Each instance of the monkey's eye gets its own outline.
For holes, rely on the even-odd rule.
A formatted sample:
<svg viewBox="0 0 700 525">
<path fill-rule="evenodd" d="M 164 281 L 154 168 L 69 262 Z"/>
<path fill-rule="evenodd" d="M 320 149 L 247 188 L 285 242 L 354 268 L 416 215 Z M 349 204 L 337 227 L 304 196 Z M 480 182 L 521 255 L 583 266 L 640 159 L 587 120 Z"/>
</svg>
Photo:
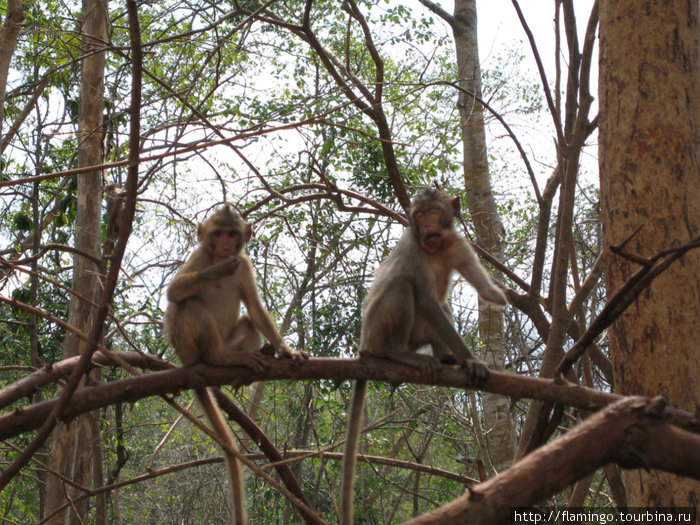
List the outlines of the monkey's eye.
<svg viewBox="0 0 700 525">
<path fill-rule="evenodd" d="M 437 208 L 427 208 L 429 209 L 424 209 L 416 210 L 413 215 L 415 219 L 419 219 L 424 217 L 427 215 L 431 216 L 435 216 L 439 214 L 440 210 Z"/>
</svg>

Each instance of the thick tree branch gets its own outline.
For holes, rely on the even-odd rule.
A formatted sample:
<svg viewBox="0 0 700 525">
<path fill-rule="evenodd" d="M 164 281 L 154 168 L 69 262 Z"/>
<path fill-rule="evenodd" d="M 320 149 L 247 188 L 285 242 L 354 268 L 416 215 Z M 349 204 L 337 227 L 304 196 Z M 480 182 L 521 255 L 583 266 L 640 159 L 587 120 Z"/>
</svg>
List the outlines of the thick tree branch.
<svg viewBox="0 0 700 525">
<path fill-rule="evenodd" d="M 615 462 L 626 468 L 657 468 L 700 480 L 700 454 L 688 454 L 689 450 L 700 450 L 700 436 L 673 427 L 662 416 L 664 403 L 661 399 L 650 400 L 646 398 L 631 397 L 622 400 L 595 414 L 560 438 L 538 449 L 495 477 L 470 489 L 467 493 L 445 506 L 410 521 L 412 525 L 428 524 L 466 523 L 482 525 L 508 523 L 511 508 L 531 506 L 560 491 L 609 462 Z"/>
<path fill-rule="evenodd" d="M 201 364 L 185 368 L 173 368 L 77 390 L 69 405 L 62 414 L 61 420 L 69 420 L 85 412 L 120 402 L 134 402 L 142 398 L 209 386 L 242 385 L 265 380 L 307 380 L 328 379 L 336 381 L 360 379 L 378 380 L 397 385 L 404 383 L 426 384 L 455 388 L 472 388 L 467 370 L 457 366 L 443 366 L 431 383 L 426 383 L 424 374 L 412 367 L 396 363 L 386 366 L 387 361 L 379 359 L 350 359 L 312 358 L 303 363 L 292 363 L 287 360 L 269 358 L 269 370 L 259 374 L 243 367 L 217 367 Z M 603 392 L 558 380 L 529 377 L 502 372 L 491 371 L 490 376 L 478 389 L 508 396 L 515 399 L 532 398 L 594 411 L 622 399 L 620 395 Z M 0 441 L 40 427 L 57 403 L 58 399 L 51 399 L 0 416 Z M 698 420 L 692 413 L 667 407 L 666 414 L 670 421 L 681 427 L 691 429 L 698 427 Z M 163 366 L 159 360 L 157 367 Z"/>
</svg>

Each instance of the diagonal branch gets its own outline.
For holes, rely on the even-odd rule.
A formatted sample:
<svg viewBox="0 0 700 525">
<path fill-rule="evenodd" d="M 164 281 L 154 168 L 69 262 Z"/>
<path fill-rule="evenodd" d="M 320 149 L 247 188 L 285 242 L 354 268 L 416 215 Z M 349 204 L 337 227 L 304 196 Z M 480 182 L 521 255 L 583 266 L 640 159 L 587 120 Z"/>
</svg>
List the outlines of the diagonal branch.
<svg viewBox="0 0 700 525">
<path fill-rule="evenodd" d="M 700 237 L 697 237 L 684 245 L 676 248 L 671 248 L 661 251 L 644 263 L 643 267 L 633 274 L 608 302 L 587 330 L 564 356 L 555 369 L 554 376 L 561 378 L 595 340 L 601 332 L 611 325 L 641 293 L 657 277 L 675 261 L 688 251 L 694 248 L 700 247 Z M 540 406 L 535 417 L 537 424 L 523 450 L 529 452 L 548 439 L 555 430 L 563 414 L 561 410 L 554 410 L 549 417 L 550 412 L 556 403 L 549 400 Z M 611 251 L 620 253 L 621 248 L 612 246 Z M 639 263 L 640 257 L 634 257 Z"/>
<path fill-rule="evenodd" d="M 558 439 L 538 449 L 495 477 L 473 487 L 461 497 L 438 509 L 409 521 L 411 525 L 461 523 L 474 523 L 489 525 L 530 520 L 513 518 L 513 507 L 532 507 L 608 463 L 615 462 L 626 468 L 658 468 L 700 480 L 700 454 L 688 454 L 687 450 L 699 450 L 700 436 L 675 428 L 663 419 L 664 400 L 628 397 L 592 416 Z M 535 510 L 533 520 L 546 518 L 546 514 L 538 514 Z M 547 480 L 534 484 L 533 480 Z M 579 519 L 588 522 L 592 520 Z"/>
<path fill-rule="evenodd" d="M 669 248 L 658 253 L 632 275 L 607 303 L 585 333 L 566 354 L 556 368 L 555 375 L 566 373 L 574 363 L 603 330 L 609 327 L 646 288 L 674 262 L 691 249 L 700 247 L 700 236 L 679 247 Z M 610 249 L 615 253 L 621 253 L 614 247 Z"/>
<path fill-rule="evenodd" d="M 130 126 L 128 170 L 126 190 L 127 195 L 119 234 L 95 318 L 88 335 L 85 351 L 80 357 L 77 365 L 73 370 L 60 396 L 44 420 L 38 433 L 16 460 L 9 465 L 0 475 L 0 491 L 4 489 L 12 478 L 17 474 L 44 443 L 71 402 L 72 397 L 85 373 L 98 346 L 104 323 L 108 315 L 120 270 L 120 266 L 131 230 L 135 209 L 138 175 L 140 144 L 139 140 L 140 130 L 141 83 L 142 57 L 140 42 L 140 33 L 136 0 L 126 0 L 129 17 L 129 31 L 132 49 L 132 83 L 130 115 L 131 119 Z"/>
</svg>

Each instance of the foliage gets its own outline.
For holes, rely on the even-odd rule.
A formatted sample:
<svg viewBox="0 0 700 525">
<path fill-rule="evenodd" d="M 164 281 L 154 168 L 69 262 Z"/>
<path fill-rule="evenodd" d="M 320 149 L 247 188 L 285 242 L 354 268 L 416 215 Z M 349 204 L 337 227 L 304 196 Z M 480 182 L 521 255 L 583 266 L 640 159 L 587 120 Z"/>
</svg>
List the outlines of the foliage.
<svg viewBox="0 0 700 525">
<path fill-rule="evenodd" d="M 375 270 L 401 234 L 394 219 L 401 211 L 376 123 L 349 98 L 301 31 L 305 2 L 273 3 L 258 19 L 248 14 L 259 5 L 247 2 L 143 2 L 139 6 L 145 60 L 141 123 L 142 157 L 136 218 L 103 342 L 109 349 L 139 351 L 169 359 L 174 357 L 161 335 L 165 287 L 194 244 L 194 227 L 218 201 L 232 201 L 254 225 L 255 236 L 249 246 L 263 300 L 289 343 L 319 357 L 351 357 L 356 354 L 362 301 Z M 81 50 L 79 4 L 38 0 L 24 3 L 27 15 L 15 55 L 1 123 L 7 131 L 29 103 L 30 110 L 2 155 L 1 178 L 15 183 L 0 188 L 0 233 L 3 263 L 1 295 L 38 308 L 45 315 L 33 324 L 24 308 L 0 303 L 0 380 L 5 387 L 27 374 L 14 366 L 39 366 L 60 360 L 65 331 L 55 320 L 67 320 L 72 264 L 73 225 L 78 208 L 77 175 L 70 174 L 32 183 L 24 178 L 75 169 Z M 372 40 L 338 2 L 313 1 L 310 16 L 312 33 L 329 52 L 348 85 L 376 93 L 375 77 L 383 67 L 381 108 L 389 127 L 402 182 L 410 190 L 436 182 L 458 196 L 463 194 L 461 138 L 453 83 L 456 73 L 450 35 L 442 23 L 427 10 L 369 0 L 358 3 Z M 481 405 L 464 392 L 408 386 L 371 385 L 366 419 L 372 423 L 398 411 L 362 438 L 365 453 L 428 465 L 477 479 L 482 455 L 471 416 Z M 144 399 L 130 406 L 108 408 L 101 415 L 105 475 L 112 481 L 133 479 L 151 470 L 220 455 L 216 446 L 161 399 Z M 200 465 L 125 486 L 109 494 L 109 522 L 215 523 L 227 519 L 222 465 Z M 255 421 L 280 450 L 317 450 L 331 447 L 343 440 L 350 385 L 319 382 L 266 383 Z M 505 228 L 505 265 L 521 276 L 531 273 L 540 211 L 520 161 L 496 119 L 489 119 L 492 175 Z M 456 480 L 363 462 L 357 483 L 358 519 L 373 522 L 398 522 L 451 501 L 464 490 Z M 125 160 L 131 98 L 128 26 L 124 4 L 111 6 L 104 103 L 104 157 L 106 163 Z M 523 119 L 522 132 L 541 120 L 544 94 L 525 68 L 521 44 L 483 65 L 484 99 L 502 116 Z M 576 195 L 573 257 L 578 277 L 585 279 L 601 249 L 596 187 L 586 185 Z M 324 518 L 335 522 L 341 465 L 336 460 L 312 458 L 293 466 L 305 493 Z M 525 314 L 508 312 L 509 370 L 536 374 L 545 342 Z M 23 524 L 38 521 L 40 484 L 29 469 L 2 493 L 0 516 Z M 253 523 L 289 522 L 293 509 L 279 493 L 251 474 L 245 480 Z M 451 297 L 456 324 L 475 347 L 474 295 L 462 286 Z M 590 320 L 602 306 L 599 288 L 583 306 L 583 319 Z M 104 182 L 124 183 L 125 166 L 106 167 Z M 239 406 L 249 407 L 251 390 L 228 391 Z M 546 150 L 541 163 L 556 162 L 557 152 Z M 4 446 L 3 462 L 12 461 L 17 452 Z M 191 395 L 181 392 L 176 401 L 187 406 Z M 29 349 L 35 337 L 39 356 L 33 360 Z M 259 451 L 237 431 L 250 453 Z M 105 382 L 126 375 L 124 371 L 104 377 Z M 393 450 L 400 436 L 407 436 L 403 447 Z M 29 436 L 11 442 L 21 449 Z M 55 396 L 53 385 L 38 395 Z M 35 105 L 30 102 L 33 91 L 41 90 Z"/>
</svg>

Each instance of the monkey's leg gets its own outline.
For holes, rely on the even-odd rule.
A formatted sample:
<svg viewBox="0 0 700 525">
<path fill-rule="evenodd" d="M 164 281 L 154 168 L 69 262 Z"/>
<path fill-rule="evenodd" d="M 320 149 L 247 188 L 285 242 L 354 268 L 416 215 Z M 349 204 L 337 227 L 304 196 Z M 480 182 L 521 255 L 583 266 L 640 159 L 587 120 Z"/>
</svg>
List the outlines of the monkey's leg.
<svg viewBox="0 0 700 525">
<path fill-rule="evenodd" d="M 245 496 L 244 479 L 242 471 L 242 465 L 238 460 L 234 451 L 238 450 L 233 434 L 216 400 L 210 390 L 205 388 L 195 390 L 197 399 L 214 431 L 228 446 L 223 449 L 230 489 L 230 502 L 232 517 L 232 523 L 239 525 L 247 525 L 247 518 L 245 502 Z"/>
<path fill-rule="evenodd" d="M 242 328 L 233 332 L 233 340 L 223 341 L 220 336 L 218 327 L 216 327 L 212 316 L 209 316 L 212 321 L 210 328 L 205 339 L 207 344 L 201 345 L 204 351 L 202 360 L 212 365 L 227 366 L 246 366 L 258 373 L 264 372 L 268 368 L 268 364 L 264 355 L 257 351 L 260 346 L 261 340 L 259 335 L 250 322 L 248 321 L 249 329 Z M 254 337 L 250 329 L 257 334 L 257 343 L 248 349 L 244 349 L 235 345 L 236 338 L 240 336 L 240 340 L 252 344 Z"/>
<path fill-rule="evenodd" d="M 469 369 L 471 381 L 477 384 L 484 380 L 488 377 L 488 369 L 485 364 L 474 357 L 469 350 L 459 334 L 455 329 L 451 318 L 440 305 L 437 301 L 424 300 L 419 305 L 420 316 L 424 318 L 426 323 L 427 329 L 432 332 L 431 339 L 442 342 L 445 345 L 461 360 L 461 364 Z"/>
<path fill-rule="evenodd" d="M 415 350 L 425 345 L 430 345 L 432 349 L 433 357 L 443 364 L 458 364 L 458 359 L 450 349 L 439 337 L 436 337 L 435 331 L 427 321 L 425 317 L 421 315 L 417 315 L 411 337 L 410 349 Z M 448 318 L 453 321 L 451 312 L 447 304 L 443 304 L 442 308 Z"/>
<path fill-rule="evenodd" d="M 242 351 L 252 351 L 260 349 L 262 345 L 262 338 L 259 332 L 255 327 L 252 321 L 249 317 L 244 315 L 239 318 L 231 331 L 231 335 L 225 343 L 225 350 L 229 352 Z"/>
<path fill-rule="evenodd" d="M 345 446 L 344 451 L 341 490 L 341 508 L 340 525 L 353 525 L 353 513 L 354 485 L 361 427 L 363 412 L 363 408 L 367 390 L 367 380 L 358 380 L 354 382 L 346 432 Z"/>
<path fill-rule="evenodd" d="M 440 363 L 445 364 L 449 364 L 453 365 L 458 363 L 458 359 L 452 351 L 438 339 L 431 341 L 431 346 L 433 351 L 433 355 Z"/>
<path fill-rule="evenodd" d="M 387 282 L 378 292 L 379 298 L 372 303 L 371 309 L 363 317 L 363 330 L 361 354 L 375 356 L 410 365 L 431 375 L 440 368 L 439 362 L 431 356 L 414 353 L 416 348 L 422 344 L 428 344 L 427 340 L 417 345 L 412 343 L 417 337 L 414 332 L 417 319 L 416 288 L 411 277 L 407 276 L 397 276 Z"/>
<path fill-rule="evenodd" d="M 191 366 L 202 359 L 204 345 L 216 344 L 216 341 L 211 342 L 211 335 L 203 340 L 202 336 L 203 326 L 210 327 L 213 322 L 210 318 L 211 317 L 202 306 L 200 301 L 192 299 L 176 303 L 170 303 L 166 312 L 164 323 L 168 340 L 174 348 L 183 366 Z"/>
</svg>

